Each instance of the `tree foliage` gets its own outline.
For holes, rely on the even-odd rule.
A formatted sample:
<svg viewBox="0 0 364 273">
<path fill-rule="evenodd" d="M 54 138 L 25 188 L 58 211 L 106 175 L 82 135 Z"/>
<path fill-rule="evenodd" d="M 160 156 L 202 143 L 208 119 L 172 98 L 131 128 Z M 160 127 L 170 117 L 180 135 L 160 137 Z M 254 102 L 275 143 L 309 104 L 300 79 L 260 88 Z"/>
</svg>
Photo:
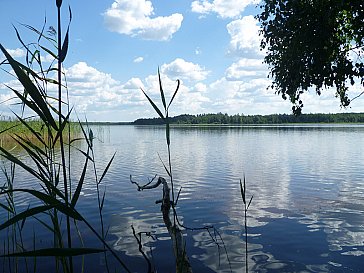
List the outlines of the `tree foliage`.
<svg viewBox="0 0 364 273">
<path fill-rule="evenodd" d="M 363 86 L 364 68 L 363 62 L 364 28 L 364 1 L 328 0 L 263 0 L 260 6 L 262 11 L 257 17 L 262 25 L 262 35 L 261 48 L 267 50 L 265 61 L 270 67 L 270 75 L 273 79 L 271 87 L 285 99 L 289 98 L 293 105 L 292 109 L 295 114 L 300 114 L 303 106 L 300 96 L 314 86 L 319 96 L 323 89 L 332 87 L 336 88 L 336 95 L 340 100 L 341 106 L 345 107 L 349 105 L 351 100 L 348 95 L 348 88 L 359 80 Z"/>
<path fill-rule="evenodd" d="M 226 125 L 230 124 L 234 125 L 255 124 L 279 124 L 302 123 L 364 123 L 364 113 L 347 113 L 325 114 L 321 113 L 309 114 L 302 114 L 298 116 L 290 114 L 255 115 L 246 115 L 240 114 L 230 115 L 221 113 L 211 114 L 207 114 L 189 115 L 185 114 L 173 117 L 169 117 L 170 124 L 188 124 L 195 125 L 199 124 Z M 160 118 L 148 118 L 146 119 L 138 119 L 131 123 L 134 125 L 164 125 L 164 120 Z"/>
</svg>

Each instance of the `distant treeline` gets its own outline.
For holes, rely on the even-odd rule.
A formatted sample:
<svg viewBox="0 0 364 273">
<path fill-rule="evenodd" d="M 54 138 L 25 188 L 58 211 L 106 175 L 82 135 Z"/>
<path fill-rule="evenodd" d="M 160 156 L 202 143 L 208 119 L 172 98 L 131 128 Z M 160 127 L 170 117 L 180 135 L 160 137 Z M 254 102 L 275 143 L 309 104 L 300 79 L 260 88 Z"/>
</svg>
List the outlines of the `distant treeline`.
<svg viewBox="0 0 364 273">
<path fill-rule="evenodd" d="M 325 114 L 303 114 L 296 116 L 289 114 L 256 115 L 245 115 L 241 114 L 231 115 L 220 113 L 216 114 L 205 114 L 191 115 L 185 114 L 173 117 L 170 117 L 170 123 L 173 124 L 276 124 L 299 123 L 364 123 L 364 113 L 347 113 Z M 160 118 L 144 118 L 135 120 L 132 124 L 139 125 L 160 125 L 164 123 Z"/>
</svg>

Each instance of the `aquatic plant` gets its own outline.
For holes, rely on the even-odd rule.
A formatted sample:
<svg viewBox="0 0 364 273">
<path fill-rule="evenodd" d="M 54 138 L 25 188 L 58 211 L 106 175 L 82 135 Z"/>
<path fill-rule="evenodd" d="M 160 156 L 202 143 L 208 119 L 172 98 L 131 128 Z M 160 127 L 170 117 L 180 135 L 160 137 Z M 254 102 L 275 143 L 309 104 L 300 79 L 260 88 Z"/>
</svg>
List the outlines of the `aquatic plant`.
<svg viewBox="0 0 364 273">
<path fill-rule="evenodd" d="M 245 269 L 246 273 L 248 272 L 248 235 L 247 216 L 247 212 L 253 199 L 253 197 L 252 195 L 248 203 L 247 201 L 246 192 L 246 180 L 244 175 L 244 177 L 243 184 L 240 178 L 240 184 L 241 196 L 243 201 L 244 207 L 244 222 L 245 240 Z"/>
<path fill-rule="evenodd" d="M 158 70 L 159 89 L 161 100 L 163 107 L 163 111 L 160 110 L 156 104 L 142 88 L 141 90 L 151 105 L 162 120 L 165 127 L 165 133 L 168 159 L 168 163 L 166 165 L 160 156 L 159 156 L 169 181 L 167 181 L 164 177 L 155 175 L 154 178 L 143 185 L 136 181 L 130 176 L 131 183 L 136 185 L 139 192 L 140 191 L 154 189 L 162 185 L 162 199 L 156 201 L 157 204 L 161 203 L 161 208 L 164 224 L 171 238 L 173 250 L 176 260 L 176 272 L 181 273 L 189 273 L 193 271 L 186 251 L 186 243 L 183 236 L 183 231 L 186 230 L 194 231 L 203 230 L 207 231 L 211 239 L 217 245 L 219 252 L 222 244 L 229 263 L 230 271 L 232 271 L 230 262 L 224 242 L 219 232 L 214 226 L 194 227 L 188 227 L 180 222 L 176 208 L 182 188 L 181 186 L 176 196 L 175 191 L 171 158 L 171 151 L 170 146 L 171 142 L 169 109 L 178 92 L 180 86 L 180 82 L 178 79 L 176 88 L 168 104 L 166 102 L 165 94 L 163 89 L 161 77 L 159 69 Z M 139 249 L 146 260 L 148 264 L 148 269 L 150 269 L 150 262 L 143 251 L 140 238 L 137 238 Z M 135 234 L 134 228 L 133 233 Z"/>
<path fill-rule="evenodd" d="M 57 31 L 52 26 L 46 32 L 46 18 L 42 28 L 39 30 L 29 25 L 21 25 L 37 35 L 37 42 L 28 44 L 23 41 L 17 28 L 15 28 L 16 34 L 26 53 L 26 63 L 23 64 L 15 60 L 0 43 L 0 49 L 6 58 L 0 65 L 9 66 L 14 73 L 8 73 L 16 78 L 23 88 L 22 92 L 8 85 L 16 98 L 20 101 L 21 109 L 21 115 L 14 112 L 17 122 L 27 129 L 27 134 L 23 135 L 18 132 L 12 132 L 11 137 L 16 145 L 22 148 L 26 156 L 22 156 L 5 148 L 0 145 L 0 157 L 5 160 L 3 170 L 6 180 L 0 191 L 0 208 L 6 212 L 7 219 L 0 221 L 0 231 L 5 232 L 9 235 L 4 243 L 4 252 L 0 256 L 3 262 L 3 271 L 8 272 L 18 272 L 19 259 L 24 259 L 27 272 L 30 272 L 29 257 L 32 257 L 33 271 L 37 270 L 37 258 L 47 256 L 54 257 L 55 265 L 54 272 L 74 272 L 74 257 L 109 251 L 115 258 L 126 272 L 131 272 L 126 265 L 112 248 L 105 241 L 106 235 L 102 215 L 102 211 L 105 198 L 105 192 L 101 193 L 100 185 L 108 171 L 114 157 L 110 159 L 100 177 L 98 176 L 93 148 L 93 131 L 79 123 L 82 132 L 80 137 L 73 137 L 70 133 L 70 118 L 72 111 L 68 98 L 68 91 L 62 70 L 62 65 L 67 55 L 69 39 L 69 31 L 72 18 L 72 13 L 69 6 L 69 20 L 65 35 L 62 40 L 61 19 L 62 0 L 56 0 L 57 16 Z M 98 206 L 101 229 L 101 233 L 97 231 L 77 208 L 83 186 L 86 180 L 86 174 L 91 163 L 97 188 Z M 33 249 L 24 246 L 22 238 L 23 231 L 30 221 L 35 221 L 50 233 L 52 240 L 52 247 L 38 248 L 35 242 L 38 232 L 34 231 Z M 31 188 L 19 188 L 16 182 L 14 172 L 18 167 L 39 184 Z M 101 247 L 97 248 L 84 246 L 87 242 L 82 241 L 80 225 L 87 227 L 95 237 L 100 241 Z M 73 168 L 71 160 L 71 150 L 80 153 L 79 159 L 84 161 L 78 180 L 71 176 Z M 15 195 L 23 196 L 28 195 L 33 200 L 32 205 L 20 212 L 16 208 Z M 55 59 L 47 68 L 43 65 L 41 56 L 45 53 L 50 55 Z M 26 115 L 30 113 L 40 123 L 40 127 L 34 127 Z M 74 144 L 83 140 L 86 144 L 86 150 L 82 150 Z M 56 95 L 52 96 L 49 91 L 51 86 L 57 89 Z M 80 238 L 77 243 L 74 238 Z"/>
</svg>

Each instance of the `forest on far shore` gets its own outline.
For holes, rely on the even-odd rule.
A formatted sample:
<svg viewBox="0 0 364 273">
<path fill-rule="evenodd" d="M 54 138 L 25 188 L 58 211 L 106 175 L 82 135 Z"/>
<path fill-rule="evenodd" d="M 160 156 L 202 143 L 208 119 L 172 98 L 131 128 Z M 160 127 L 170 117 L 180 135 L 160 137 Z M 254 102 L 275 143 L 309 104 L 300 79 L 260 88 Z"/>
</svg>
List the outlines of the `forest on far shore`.
<svg viewBox="0 0 364 273">
<path fill-rule="evenodd" d="M 341 113 L 325 114 L 321 113 L 309 114 L 302 114 L 297 116 L 292 114 L 282 114 L 260 115 L 247 115 L 239 114 L 231 115 L 220 113 L 214 114 L 204 114 L 192 115 L 186 114 L 170 117 L 170 124 L 279 124 L 302 123 L 364 123 L 364 113 Z M 140 118 L 130 124 L 139 125 L 160 125 L 165 124 L 161 118 Z"/>
</svg>

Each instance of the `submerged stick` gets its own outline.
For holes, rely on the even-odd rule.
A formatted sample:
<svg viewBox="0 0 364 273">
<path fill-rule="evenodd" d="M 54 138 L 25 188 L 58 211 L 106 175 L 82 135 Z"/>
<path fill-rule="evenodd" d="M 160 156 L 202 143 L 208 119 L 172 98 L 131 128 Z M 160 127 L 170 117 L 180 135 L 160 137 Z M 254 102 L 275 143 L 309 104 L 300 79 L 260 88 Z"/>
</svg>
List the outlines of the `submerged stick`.
<svg viewBox="0 0 364 273">
<path fill-rule="evenodd" d="M 150 189 L 156 188 L 161 185 L 163 186 L 162 192 L 163 194 L 162 200 L 157 200 L 156 203 L 161 203 L 161 209 L 164 223 L 172 240 L 173 249 L 176 260 L 176 273 L 193 273 L 192 268 L 185 250 L 185 243 L 181 229 L 179 228 L 177 224 L 173 224 L 170 218 L 171 205 L 170 194 L 170 189 L 167 182 L 163 177 L 159 177 L 157 181 L 153 184 L 151 184 L 155 177 L 147 185 L 141 186 L 130 177 L 131 183 L 136 184 L 139 190 Z"/>
</svg>

